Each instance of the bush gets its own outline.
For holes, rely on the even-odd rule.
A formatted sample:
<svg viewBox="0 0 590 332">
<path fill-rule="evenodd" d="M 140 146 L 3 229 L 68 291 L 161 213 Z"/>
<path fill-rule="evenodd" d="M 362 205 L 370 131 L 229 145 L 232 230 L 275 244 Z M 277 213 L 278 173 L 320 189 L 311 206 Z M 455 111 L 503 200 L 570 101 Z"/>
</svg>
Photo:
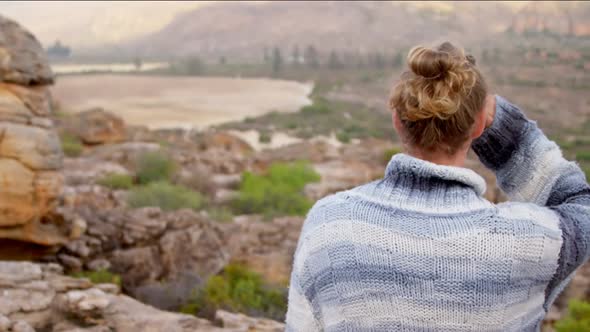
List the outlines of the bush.
<svg viewBox="0 0 590 332">
<path fill-rule="evenodd" d="M 208 213 L 211 219 L 215 221 L 222 222 L 231 222 L 233 219 L 233 214 L 231 210 L 225 207 L 213 207 L 209 209 L 208 208 Z"/>
<path fill-rule="evenodd" d="M 590 303 L 582 301 L 576 300 L 570 300 L 568 307 L 568 312 L 567 316 L 558 321 L 555 326 L 557 332 L 581 332 L 590 331 Z"/>
<path fill-rule="evenodd" d="M 150 207 L 159 207 L 163 210 L 168 211 L 176 210 L 184 208 L 198 209 L 202 206 L 204 201 L 202 196 L 198 193 L 183 187 L 170 184 L 166 182 L 152 182 L 145 186 L 137 187 L 132 189 L 128 198 L 128 203 L 131 208 Z"/>
<path fill-rule="evenodd" d="M 83 271 L 77 272 L 72 274 L 73 277 L 78 278 L 84 278 L 88 279 L 93 283 L 97 284 L 102 283 L 111 283 L 116 285 L 121 286 L 121 278 L 120 276 L 109 271 L 104 269 L 96 271 Z"/>
<path fill-rule="evenodd" d="M 272 137 L 270 133 L 266 131 L 263 131 L 259 133 L 259 142 L 262 143 L 270 143 L 272 139 Z"/>
<path fill-rule="evenodd" d="M 137 177 L 139 184 L 147 184 L 152 182 L 167 181 L 171 178 L 175 171 L 176 167 L 175 163 L 162 153 L 160 152 L 149 152 L 140 156 L 138 162 Z"/>
<path fill-rule="evenodd" d="M 336 137 L 341 143 L 345 143 L 345 144 L 350 142 L 351 141 L 351 137 L 350 136 L 347 132 L 343 131 L 339 131 L 336 135 Z"/>
<path fill-rule="evenodd" d="M 576 159 L 579 161 L 590 161 L 590 151 L 581 151 L 576 154 Z"/>
<path fill-rule="evenodd" d="M 125 174 L 121 174 L 111 173 L 98 180 L 97 184 L 116 190 L 119 189 L 126 189 L 124 190 L 130 189 L 133 185 L 133 177 L 129 175 Z"/>
<path fill-rule="evenodd" d="M 80 156 L 83 150 L 83 145 L 79 138 L 69 133 L 64 133 L 60 135 L 61 144 L 64 154 L 69 157 L 76 157 Z"/>
<path fill-rule="evenodd" d="M 259 213 L 263 214 L 267 217 L 272 217 L 278 215 L 303 215 L 308 211 L 312 204 L 303 194 L 303 190 L 306 184 L 312 182 L 320 181 L 320 177 L 305 161 L 292 164 L 277 163 L 270 166 L 266 174 L 260 175 L 249 172 L 243 174 L 238 197 L 233 203 L 233 207 L 237 213 Z"/>
<path fill-rule="evenodd" d="M 313 101 L 312 105 L 310 105 L 302 107 L 300 111 L 304 114 L 326 114 L 331 113 L 331 109 L 328 105 L 328 104 L 325 100 L 321 98 L 318 98 Z"/>
<path fill-rule="evenodd" d="M 237 264 L 230 264 L 224 268 L 223 272 L 219 275 L 210 277 L 203 288 L 194 293 L 191 300 L 180 308 L 181 312 L 205 317 L 209 317 L 213 316 L 216 310 L 221 309 L 233 311 L 243 312 L 249 315 L 258 316 L 263 316 L 279 320 L 284 319 L 287 306 L 286 289 L 282 289 L 271 287 L 265 284 L 261 276 Z"/>
<path fill-rule="evenodd" d="M 399 148 L 395 147 L 394 147 L 384 151 L 383 156 L 383 160 L 385 163 L 389 163 L 389 162 L 393 156 L 397 154 L 402 152 Z"/>
</svg>

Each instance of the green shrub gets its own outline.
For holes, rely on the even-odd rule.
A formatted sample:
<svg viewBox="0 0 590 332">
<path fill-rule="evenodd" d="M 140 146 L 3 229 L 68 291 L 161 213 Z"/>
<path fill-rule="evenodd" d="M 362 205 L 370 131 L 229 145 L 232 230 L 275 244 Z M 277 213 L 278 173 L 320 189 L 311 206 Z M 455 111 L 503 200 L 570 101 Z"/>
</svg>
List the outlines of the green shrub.
<svg viewBox="0 0 590 332">
<path fill-rule="evenodd" d="M 80 156 L 83 150 L 83 146 L 82 143 L 78 137 L 69 133 L 64 133 L 60 135 L 61 144 L 64 154 L 69 157 L 76 157 Z"/>
<path fill-rule="evenodd" d="M 141 155 L 138 160 L 137 179 L 140 184 L 147 184 L 151 182 L 164 181 L 168 181 L 172 176 L 175 171 L 176 167 L 175 163 L 164 154 L 160 152 L 148 152 Z"/>
<path fill-rule="evenodd" d="M 302 107 L 300 111 L 304 114 L 327 114 L 332 112 L 332 111 L 328 104 L 324 99 L 320 98 L 316 98 L 311 105 L 306 106 Z"/>
<path fill-rule="evenodd" d="M 568 312 L 567 316 L 566 316 L 556 323 L 555 327 L 557 332 L 583 332 L 590 331 L 590 303 L 582 301 L 576 300 L 570 300 L 568 307 Z"/>
<path fill-rule="evenodd" d="M 242 312 L 254 316 L 263 316 L 275 319 L 283 319 L 286 312 L 287 301 L 286 296 L 286 289 L 271 287 L 265 284 L 261 276 L 237 264 L 230 264 L 224 268 L 223 272 L 219 275 L 210 277 L 203 288 L 195 292 L 189 302 L 180 308 L 180 312 L 207 317 L 214 315 L 215 311 L 219 309 Z"/>
<path fill-rule="evenodd" d="M 579 161 L 590 161 L 590 151 L 581 151 L 576 154 L 576 159 Z"/>
<path fill-rule="evenodd" d="M 117 274 L 111 272 L 105 269 L 94 271 L 82 271 L 73 273 L 72 276 L 76 278 L 87 278 L 93 283 L 97 284 L 102 283 L 111 283 L 116 285 L 121 286 L 121 277 Z"/>
<path fill-rule="evenodd" d="M 316 182 L 320 180 L 320 176 L 305 162 L 298 162 L 293 164 L 277 163 L 270 166 L 266 174 L 260 175 L 249 172 L 243 174 L 238 197 L 233 203 L 234 210 L 238 213 L 261 213 L 268 217 L 272 217 L 278 215 L 303 215 L 308 211 L 312 204 L 303 194 L 303 190 L 306 184 L 312 182 Z"/>
<path fill-rule="evenodd" d="M 111 173 L 98 180 L 97 184 L 116 190 L 117 189 L 126 189 L 124 190 L 130 189 L 133 185 L 133 177 L 129 175 L 125 174 L 121 174 Z"/>
<path fill-rule="evenodd" d="M 394 155 L 395 155 L 402 152 L 399 148 L 395 147 L 388 149 L 383 152 L 383 159 L 384 163 L 388 163 Z"/>
<path fill-rule="evenodd" d="M 208 208 L 208 213 L 211 219 L 215 221 L 222 222 L 229 222 L 233 220 L 233 214 L 231 210 L 225 207 L 213 207 L 209 209 Z"/>
<path fill-rule="evenodd" d="M 174 185 L 166 182 L 152 182 L 147 185 L 133 188 L 128 198 L 128 203 L 130 207 L 135 208 L 152 206 L 155 207 L 159 207 L 163 210 L 168 211 L 176 210 L 184 208 L 199 209 L 204 203 L 203 197 L 198 193 L 183 187 Z"/>
<path fill-rule="evenodd" d="M 272 139 L 272 134 L 266 131 L 261 131 L 259 135 L 259 142 L 262 143 L 270 143 Z"/>
<path fill-rule="evenodd" d="M 343 131 L 339 131 L 336 135 L 337 140 L 341 142 L 341 143 L 345 143 L 345 144 L 350 142 L 351 141 L 351 137 L 350 136 L 347 132 Z"/>
</svg>

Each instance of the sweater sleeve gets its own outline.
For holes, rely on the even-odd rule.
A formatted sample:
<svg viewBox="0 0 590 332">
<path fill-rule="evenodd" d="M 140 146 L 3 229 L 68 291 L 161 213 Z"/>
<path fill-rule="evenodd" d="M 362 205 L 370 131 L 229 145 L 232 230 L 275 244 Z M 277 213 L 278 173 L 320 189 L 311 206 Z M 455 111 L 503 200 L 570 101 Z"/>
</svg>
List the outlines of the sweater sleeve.
<svg viewBox="0 0 590 332">
<path fill-rule="evenodd" d="M 311 305 L 304 293 L 297 277 L 297 274 L 294 269 L 291 274 L 288 299 L 288 309 L 286 317 L 286 332 L 296 332 L 298 331 L 307 332 L 322 331 L 319 327 L 319 322 L 315 319 Z"/>
<path fill-rule="evenodd" d="M 563 240 L 556 272 L 548 287 L 548 304 L 556 296 L 572 273 L 590 257 L 590 188 L 584 174 L 576 163 L 567 161 L 563 156 L 557 144 L 549 140 L 537 126 L 535 122 L 528 120 L 520 109 L 503 98 L 498 96 L 496 100 L 496 114 L 493 124 L 474 143 L 472 147 L 484 165 L 495 172 L 500 188 L 505 191 L 511 201 L 534 203 L 542 214 L 555 214 L 558 218 Z"/>
</svg>

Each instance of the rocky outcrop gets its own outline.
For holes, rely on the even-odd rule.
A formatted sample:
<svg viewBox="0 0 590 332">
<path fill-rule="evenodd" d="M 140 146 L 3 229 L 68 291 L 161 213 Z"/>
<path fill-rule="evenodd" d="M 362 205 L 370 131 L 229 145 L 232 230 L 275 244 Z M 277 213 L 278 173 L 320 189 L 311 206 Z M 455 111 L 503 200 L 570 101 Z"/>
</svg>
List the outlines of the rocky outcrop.
<svg viewBox="0 0 590 332">
<path fill-rule="evenodd" d="M 61 193 L 63 180 L 60 171 L 62 164 L 62 153 L 58 136 L 49 117 L 51 113 L 50 96 L 47 85 L 53 83 L 53 75 L 45 58 L 42 47 L 32 35 L 13 21 L 0 17 L 0 239 L 11 239 L 45 245 L 63 244 L 69 239 L 71 231 L 67 221 L 53 214 L 57 200 Z"/>
<path fill-rule="evenodd" d="M 262 275 L 266 281 L 274 284 L 287 285 L 289 281 L 293 258 L 304 218 L 300 217 L 286 217 L 276 218 L 271 221 L 265 221 L 259 216 L 240 216 L 235 218 L 234 223 L 226 228 L 226 242 L 232 261 L 239 263 Z"/>
<path fill-rule="evenodd" d="M 26 86 L 33 85 L 41 85 L 52 84 L 54 80 L 53 74 L 46 59 L 43 48 L 37 40 L 31 33 L 24 29 L 17 23 L 0 16 L 0 77 L 2 77 L 2 81 Z"/>
<path fill-rule="evenodd" d="M 95 108 L 70 116 L 63 120 L 63 126 L 80 138 L 83 143 L 92 145 L 96 144 L 117 143 L 124 142 L 127 138 L 127 132 L 125 123 L 121 118 L 112 113 L 108 112 L 101 108 Z"/>
<path fill-rule="evenodd" d="M 273 320 L 249 317 L 245 315 L 237 313 L 232 313 L 222 310 L 218 310 L 215 315 L 216 322 L 220 323 L 222 327 L 231 329 L 237 332 L 240 331 L 247 332 L 251 331 L 262 332 L 281 332 L 285 330 L 285 325 Z"/>
<path fill-rule="evenodd" d="M 251 318 L 243 315 L 221 312 L 216 315 L 222 327 L 216 327 L 209 321 L 192 316 L 158 310 L 119 293 L 118 286 L 111 284 L 93 284 L 86 279 L 77 279 L 63 275 L 61 267 L 54 264 L 34 264 L 26 262 L 8 262 L 0 261 L 0 331 L 13 332 L 45 331 L 50 332 L 105 332 L 109 331 L 128 332 L 144 331 L 148 332 L 231 331 L 236 332 L 259 331 L 281 331 L 285 329 L 282 324 L 268 320 Z"/>
<path fill-rule="evenodd" d="M 225 246 L 221 229 L 204 214 L 188 210 L 164 213 L 158 208 L 146 208 L 128 211 L 120 208 L 102 210 L 97 206 L 87 205 L 77 211 L 87 220 L 87 232 L 78 239 L 68 243 L 57 256 L 60 262 L 71 269 L 85 269 L 109 268 L 122 276 L 123 286 L 126 292 L 143 301 L 164 309 L 176 308 L 190 297 L 193 290 L 210 276 L 219 272 L 229 261 L 230 256 Z"/>
</svg>

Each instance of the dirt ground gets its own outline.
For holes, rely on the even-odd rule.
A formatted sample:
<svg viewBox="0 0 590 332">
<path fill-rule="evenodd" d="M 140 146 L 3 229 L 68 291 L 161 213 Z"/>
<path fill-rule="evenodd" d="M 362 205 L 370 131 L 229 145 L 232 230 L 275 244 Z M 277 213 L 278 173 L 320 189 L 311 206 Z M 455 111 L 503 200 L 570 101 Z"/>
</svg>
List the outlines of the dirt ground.
<svg viewBox="0 0 590 332">
<path fill-rule="evenodd" d="M 272 111 L 286 112 L 295 111 L 312 102 L 308 97 L 314 85 L 282 80 L 203 77 L 168 77 L 117 75 L 79 75 L 58 77 L 56 85 L 52 89 L 53 96 L 58 101 L 63 112 L 72 113 L 80 112 L 93 107 L 101 107 L 120 116 L 128 123 L 134 125 L 144 125 L 152 128 L 189 127 L 203 128 L 212 125 L 256 116 Z"/>
</svg>

